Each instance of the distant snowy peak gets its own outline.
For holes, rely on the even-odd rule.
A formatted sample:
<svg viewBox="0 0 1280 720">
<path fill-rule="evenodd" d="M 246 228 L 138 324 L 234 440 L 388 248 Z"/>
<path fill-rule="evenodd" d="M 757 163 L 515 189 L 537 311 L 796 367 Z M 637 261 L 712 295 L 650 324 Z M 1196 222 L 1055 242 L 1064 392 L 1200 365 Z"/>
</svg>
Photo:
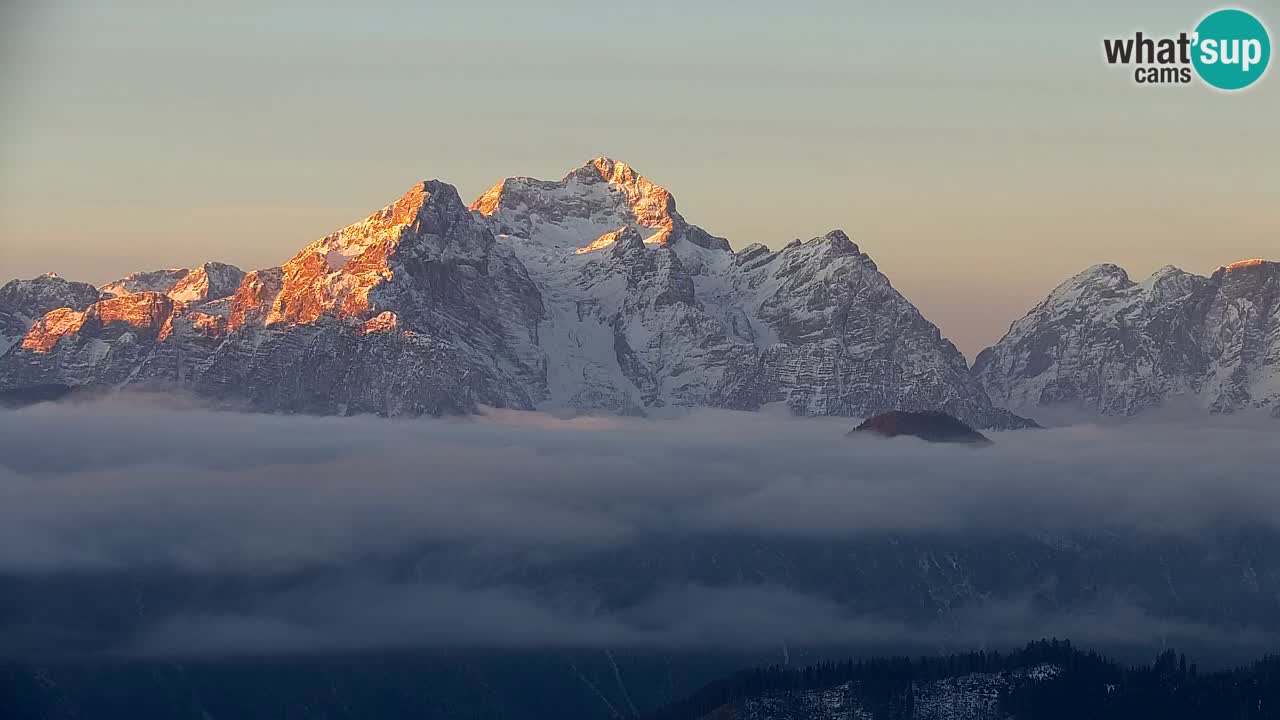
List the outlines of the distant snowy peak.
<svg viewBox="0 0 1280 720">
<path fill-rule="evenodd" d="M 332 233 L 304 248 L 289 261 L 285 266 L 305 264 L 315 258 L 321 259 L 329 272 L 340 272 L 353 260 L 380 262 L 397 250 L 402 241 L 431 243 L 430 238 L 444 238 L 455 223 L 467 223 L 467 211 L 454 187 L 438 180 L 428 180 L 416 184 L 395 201 L 361 221 Z"/>
<path fill-rule="evenodd" d="M 244 272 L 234 266 L 216 262 L 208 262 L 196 268 L 167 269 L 134 273 L 98 288 L 104 296 L 109 297 L 148 292 L 163 293 L 178 302 L 198 304 L 230 296 L 237 290 L 244 276 Z"/>
<path fill-rule="evenodd" d="M 117 280 L 100 286 L 99 291 L 108 296 L 119 296 L 143 292 L 153 292 L 166 293 L 174 288 L 191 270 L 184 268 L 173 268 L 151 271 L 142 271 L 133 273 Z"/>
<path fill-rule="evenodd" d="M 687 223 L 676 209 L 675 199 L 669 191 L 636 172 L 626 163 L 601 156 L 570 172 L 557 182 L 514 176 L 497 183 L 474 201 L 469 208 L 484 217 L 496 234 L 516 237 L 537 244 L 547 251 L 579 254 L 608 247 L 619 231 L 629 227 L 639 232 L 646 243 L 664 245 L 672 242 L 687 241 L 705 247 L 728 251 L 729 243 Z"/>
<path fill-rule="evenodd" d="M 0 355 L 24 337 L 35 322 L 51 311 L 61 308 L 82 311 L 101 297 L 99 291 L 88 283 L 68 281 L 51 272 L 29 280 L 14 280 L 0 287 Z"/>
<path fill-rule="evenodd" d="M 1187 295 L 1207 282 L 1206 278 L 1186 272 L 1173 266 L 1167 266 L 1158 270 L 1141 283 L 1134 282 L 1122 267 L 1112 264 L 1098 264 L 1088 268 L 1059 285 L 1040 303 L 1023 317 L 1013 323 L 1006 338 L 1019 336 L 1043 327 L 1046 322 L 1067 322 L 1083 313 L 1098 316 L 1112 316 L 1125 311 L 1133 305 L 1148 305 Z"/>
<path fill-rule="evenodd" d="M 21 313 L 27 323 L 46 312 L 61 307 L 70 307 L 74 309 L 83 309 L 99 299 L 101 293 L 89 283 L 69 281 L 53 273 L 48 273 L 28 280 L 13 280 L 0 287 L 0 313 Z"/>
<path fill-rule="evenodd" d="M 1014 323 L 1005 337 L 979 355 L 973 370 L 997 404 L 1025 413 L 1054 407 L 1125 416 L 1168 404 L 1220 413 L 1280 406 L 1280 263 L 1250 259 L 1222 267 L 1206 278 L 1166 265 L 1141 283 L 1133 282 L 1121 267 L 1097 264 L 1063 283 L 1025 316 Z"/>
</svg>

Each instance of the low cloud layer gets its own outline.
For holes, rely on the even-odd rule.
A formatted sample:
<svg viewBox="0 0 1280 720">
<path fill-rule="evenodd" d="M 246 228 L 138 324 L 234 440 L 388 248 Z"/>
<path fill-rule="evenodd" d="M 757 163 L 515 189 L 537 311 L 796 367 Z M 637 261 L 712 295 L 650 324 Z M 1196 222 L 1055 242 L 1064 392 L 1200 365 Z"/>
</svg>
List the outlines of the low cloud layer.
<svg viewBox="0 0 1280 720">
<path fill-rule="evenodd" d="M 854 612 L 827 598 L 807 595 L 776 585 L 684 586 L 664 587 L 632 606 L 612 612 L 593 611 L 576 602 L 563 603 L 510 587 L 477 589 L 429 583 L 386 585 L 364 582 L 342 582 L 257 598 L 252 610 L 233 613 L 178 614 L 146 628 L 124 648 L 128 654 L 206 656 L 243 653 L 328 652 L 435 647 L 465 647 L 496 650 L 597 648 L 753 651 L 787 645 L 796 648 L 878 648 L 901 652 L 941 651 L 982 647 L 1013 647 L 1044 637 L 1066 637 L 1087 645 L 1121 648 L 1153 644 L 1236 649 L 1246 657 L 1273 649 L 1277 634 L 1254 626 L 1226 628 L 1195 620 L 1160 618 L 1125 602 L 1115 600 L 1048 612 L 1027 596 L 1001 597 L 975 606 L 959 608 L 939 622 L 921 623 Z"/>
<path fill-rule="evenodd" d="M 159 608 L 111 642 L 117 650 L 148 653 L 256 652 L 412 645 L 550 646 L 555 645 L 698 646 L 780 642 L 925 644 L 944 634 L 957 642 L 1020 641 L 1056 630 L 1134 639 L 1172 633 L 1235 642 L 1267 641 L 1265 629 L 1220 630 L 1199 620 L 1156 618 L 1131 597 L 1092 598 L 1080 605 L 1046 612 L 1034 587 L 1016 587 L 979 605 L 963 603 L 941 623 L 923 628 L 766 569 L 770 548 L 857 543 L 864 539 L 926 536 L 946 542 L 1017 535 L 1062 541 L 1120 534 L 1140 541 L 1186 543 L 1233 528 L 1280 534 L 1280 447 L 1271 424 L 1088 426 L 995 435 L 996 446 L 980 449 L 846 436 L 850 421 L 708 411 L 671 419 L 573 418 L 500 411 L 478 419 L 401 421 L 249 415 L 161 407 L 133 398 L 85 405 L 48 405 L 0 413 L 0 578 L 57 592 L 58 578 L 173 577 L 236 587 L 224 603 L 209 593 Z M 675 550 L 732 542 L 762 554 L 761 565 L 719 580 L 669 570 Z M 60 621 L 20 608 L 0 629 L 37 650 Z M 609 575 L 610 557 L 633 558 L 645 546 L 662 547 L 664 572 Z M 1280 558 L 1262 556 L 1263 570 L 1276 572 Z"/>
</svg>

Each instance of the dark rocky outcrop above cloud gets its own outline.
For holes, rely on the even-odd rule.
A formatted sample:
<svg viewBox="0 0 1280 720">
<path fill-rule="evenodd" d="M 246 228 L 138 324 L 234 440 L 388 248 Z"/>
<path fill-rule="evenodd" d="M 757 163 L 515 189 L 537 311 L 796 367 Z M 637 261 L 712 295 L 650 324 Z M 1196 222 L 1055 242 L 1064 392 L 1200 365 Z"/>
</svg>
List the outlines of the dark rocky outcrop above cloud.
<svg viewBox="0 0 1280 720">
<path fill-rule="evenodd" d="M 953 416 L 939 412 L 931 412 L 889 411 L 868 419 L 849 432 L 851 436 L 875 435 L 889 438 L 904 436 L 914 437 L 929 442 L 980 445 L 987 445 L 991 443 L 990 439 Z"/>
</svg>

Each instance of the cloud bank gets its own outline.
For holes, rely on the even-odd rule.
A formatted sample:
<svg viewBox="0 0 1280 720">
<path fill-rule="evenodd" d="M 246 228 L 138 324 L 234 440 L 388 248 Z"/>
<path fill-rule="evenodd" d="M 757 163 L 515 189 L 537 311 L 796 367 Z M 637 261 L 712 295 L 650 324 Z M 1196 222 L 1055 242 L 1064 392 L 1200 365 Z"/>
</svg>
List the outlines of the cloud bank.
<svg viewBox="0 0 1280 720">
<path fill-rule="evenodd" d="M 302 651 L 411 645 L 704 647 L 783 642 L 819 644 L 1020 642 L 1055 630 L 1118 640 L 1174 634 L 1244 643 L 1269 641 L 1270 628 L 1222 628 L 1192 614 L 1156 617 L 1142 594 L 1099 594 L 1069 607 L 1044 608 L 1044 587 L 1011 584 L 997 597 L 962 591 L 944 618 L 927 626 L 864 602 L 857 588 L 838 590 L 801 580 L 773 555 L 803 558 L 898 538 L 924 538 L 949 547 L 1023 536 L 1054 547 L 1103 537 L 1186 547 L 1233 528 L 1280 534 L 1280 451 L 1271 425 L 1213 424 L 1067 428 L 995 435 L 996 446 L 982 449 L 844 436 L 853 423 L 838 419 L 800 420 L 769 415 L 705 411 L 671 419 L 572 418 L 499 411 L 477 419 L 401 421 L 252 415 L 164 407 L 136 399 L 118 398 L 93 404 L 47 405 L 0 413 L 0 581 L 64 610 L 37 611 L 17 600 L 0 608 L 0 635 L 30 653 L 80 647 L 66 637 L 94 636 L 84 647 L 143 654 Z M 96 625 L 124 623 L 109 596 L 131 582 L 150 599 L 149 610 L 108 633 Z M 1280 559 L 1262 550 L 1254 564 L 1280 578 Z M 940 578 L 954 555 L 925 570 Z M 75 589 L 105 593 L 80 599 L 78 621 Z"/>
</svg>

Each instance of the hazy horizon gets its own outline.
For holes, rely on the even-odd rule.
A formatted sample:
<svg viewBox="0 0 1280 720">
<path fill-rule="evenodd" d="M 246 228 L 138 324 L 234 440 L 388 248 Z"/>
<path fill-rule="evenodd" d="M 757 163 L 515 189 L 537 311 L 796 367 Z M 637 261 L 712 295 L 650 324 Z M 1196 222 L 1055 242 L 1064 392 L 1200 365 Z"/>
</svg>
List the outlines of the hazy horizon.
<svg viewBox="0 0 1280 720">
<path fill-rule="evenodd" d="M 0 8 L 0 96 L 11 109 L 0 120 L 0 263 L 4 281 L 48 272 L 100 284 L 135 271 L 221 260 L 249 269 L 278 265 L 306 244 L 389 203 L 416 181 L 435 177 L 455 185 L 466 202 L 505 176 L 555 179 L 597 154 L 622 159 L 672 192 L 684 217 L 740 248 L 758 241 L 775 248 L 841 227 L 970 359 L 1061 281 L 1092 264 L 1114 261 L 1138 280 L 1167 263 L 1201 274 L 1246 257 L 1280 258 L 1274 188 L 1280 161 L 1273 125 L 1280 108 L 1275 78 L 1232 96 L 1195 86 L 1144 88 L 1101 60 L 1101 40 L 1136 29 L 1172 34 L 1195 23 L 1208 6 L 1181 0 L 1159 6 L 1122 8 L 1095 2 L 1052 9 L 989 1 L 978 13 L 935 2 L 908 17 L 887 4 L 776 6 L 735 4 L 611 6 L 577 3 L 432 7 L 392 2 L 322 12 L 294 2 L 180 9 L 146 1 L 111 9 L 80 1 L 52 8 L 25 1 Z M 1242 3 L 1274 26 L 1279 14 L 1271 3 Z"/>
</svg>

